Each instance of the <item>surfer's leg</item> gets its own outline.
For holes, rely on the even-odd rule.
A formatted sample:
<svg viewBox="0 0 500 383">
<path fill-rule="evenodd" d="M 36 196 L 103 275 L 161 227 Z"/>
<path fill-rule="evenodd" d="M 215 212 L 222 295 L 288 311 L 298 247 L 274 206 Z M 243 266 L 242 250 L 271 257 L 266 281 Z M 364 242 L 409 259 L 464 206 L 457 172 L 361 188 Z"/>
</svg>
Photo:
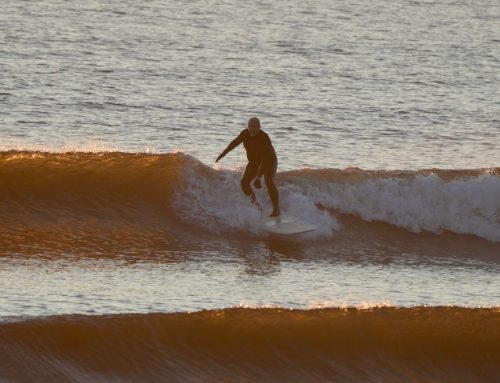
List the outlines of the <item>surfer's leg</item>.
<svg viewBox="0 0 500 383">
<path fill-rule="evenodd" d="M 276 217 L 281 215 L 279 204 L 279 194 L 277 188 L 275 184 L 275 177 L 277 169 L 277 162 L 273 163 L 274 164 L 269 164 L 266 168 L 264 172 L 264 177 L 267 189 L 273 206 L 273 210 L 270 216 L 272 217 Z"/>
<path fill-rule="evenodd" d="M 253 203 L 256 203 L 256 197 L 254 192 L 251 187 L 251 183 L 257 175 L 259 167 L 259 164 L 249 162 L 246 167 L 243 175 L 240 182 L 241 188 L 244 193 L 250 197 Z"/>
</svg>

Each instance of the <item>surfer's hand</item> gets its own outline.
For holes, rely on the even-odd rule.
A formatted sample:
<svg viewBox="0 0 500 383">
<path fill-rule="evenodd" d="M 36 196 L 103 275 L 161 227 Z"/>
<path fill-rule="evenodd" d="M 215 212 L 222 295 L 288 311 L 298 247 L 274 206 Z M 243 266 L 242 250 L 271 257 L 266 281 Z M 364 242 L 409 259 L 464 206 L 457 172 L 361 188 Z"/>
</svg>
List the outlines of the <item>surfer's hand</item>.
<svg viewBox="0 0 500 383">
<path fill-rule="evenodd" d="M 224 157 L 223 153 L 222 155 L 221 153 L 217 158 L 215 162 L 217 163 L 218 161 Z"/>
<path fill-rule="evenodd" d="M 254 180 L 253 184 L 255 188 L 260 189 L 261 187 L 261 182 L 260 177 L 258 177 Z"/>
</svg>

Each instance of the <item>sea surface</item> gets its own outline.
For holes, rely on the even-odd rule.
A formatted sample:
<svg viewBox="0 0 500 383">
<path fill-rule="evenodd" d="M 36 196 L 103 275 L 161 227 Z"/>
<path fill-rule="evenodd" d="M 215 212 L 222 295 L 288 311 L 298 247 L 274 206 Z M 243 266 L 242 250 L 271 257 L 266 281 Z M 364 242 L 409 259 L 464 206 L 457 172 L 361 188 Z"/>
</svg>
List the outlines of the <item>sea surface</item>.
<svg viewBox="0 0 500 383">
<path fill-rule="evenodd" d="M 0 382 L 472 382 L 499 382 L 500 372 L 500 6 L 499 0 L 389 1 L 212 1 L 108 1 L 3 0 L 0 5 Z M 277 152 L 279 163 L 276 179 L 282 210 L 319 227 L 315 232 L 289 237 L 267 235 L 261 224 L 272 208 L 265 189 L 255 191 L 264 211 L 257 210 L 241 191 L 239 181 L 247 159 L 240 146 L 218 163 L 213 162 L 253 115 L 259 117 Z"/>
</svg>

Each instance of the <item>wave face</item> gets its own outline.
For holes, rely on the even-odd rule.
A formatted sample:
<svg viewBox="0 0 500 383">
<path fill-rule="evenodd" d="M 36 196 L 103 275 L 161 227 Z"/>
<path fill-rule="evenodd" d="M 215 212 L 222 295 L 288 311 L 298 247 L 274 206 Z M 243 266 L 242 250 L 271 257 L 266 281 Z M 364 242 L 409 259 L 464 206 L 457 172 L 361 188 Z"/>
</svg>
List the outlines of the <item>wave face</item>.
<svg viewBox="0 0 500 383">
<path fill-rule="evenodd" d="M 496 309 L 441 307 L 419 307 L 407 308 L 380 307 L 371 309 L 339 308 L 309 310 L 261 309 L 238 308 L 190 313 L 89 316 L 72 315 L 41 318 L 0 324 L 0 378 L 7 381 L 26 382 L 82 381 L 147 382 L 163 381 L 176 382 L 235 382 L 246 381 L 271 382 L 299 381 L 372 382 L 428 382 L 494 382 L 500 375 L 500 312 Z"/>
<path fill-rule="evenodd" d="M 208 167 L 193 157 L 180 153 L 161 154 L 131 153 L 55 153 L 9 151 L 0 153 L 0 245 L 7 252 L 21 252 L 34 247 L 56 249 L 92 246 L 104 249 L 118 246 L 129 247 L 127 240 L 133 234 L 134 240 L 147 242 L 149 247 L 167 247 L 177 240 L 191 236 L 245 234 L 263 236 L 261 222 L 263 218 L 239 189 L 240 172 Z M 369 171 L 357 169 L 304 169 L 279 173 L 277 177 L 283 210 L 311 222 L 320 228 L 310 239 L 326 239 L 362 228 L 363 235 L 375 229 L 379 223 L 411 233 L 429 232 L 439 234 L 445 232 L 479 237 L 494 242 L 500 242 L 500 168 L 471 170 Z M 261 188 L 257 193 L 266 210 L 271 210 L 267 195 Z"/>
</svg>

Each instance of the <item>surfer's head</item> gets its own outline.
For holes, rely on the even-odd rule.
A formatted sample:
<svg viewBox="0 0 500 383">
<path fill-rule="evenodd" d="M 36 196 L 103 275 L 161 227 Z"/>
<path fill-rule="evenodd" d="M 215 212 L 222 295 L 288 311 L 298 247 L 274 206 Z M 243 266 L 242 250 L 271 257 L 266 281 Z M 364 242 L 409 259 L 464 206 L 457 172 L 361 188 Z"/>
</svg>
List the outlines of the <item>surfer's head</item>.
<svg viewBox="0 0 500 383">
<path fill-rule="evenodd" d="M 253 117 L 248 120 L 248 129 L 251 136 L 255 136 L 258 132 L 260 128 L 260 121 L 257 117 Z"/>
</svg>

